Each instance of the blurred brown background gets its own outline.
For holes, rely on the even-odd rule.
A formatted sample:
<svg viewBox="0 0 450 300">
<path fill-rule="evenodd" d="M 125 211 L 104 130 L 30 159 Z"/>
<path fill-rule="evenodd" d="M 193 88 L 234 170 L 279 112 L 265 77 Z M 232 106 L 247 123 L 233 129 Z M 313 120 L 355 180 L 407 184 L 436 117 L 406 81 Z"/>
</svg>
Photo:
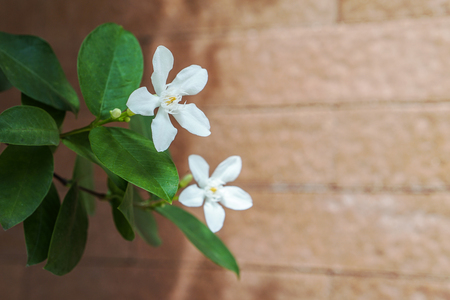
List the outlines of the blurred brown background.
<svg viewBox="0 0 450 300">
<path fill-rule="evenodd" d="M 162 44 L 172 50 L 176 64 L 170 78 L 189 64 L 199 64 L 209 71 L 209 83 L 200 94 L 185 99 L 198 105 L 210 119 L 213 134 L 207 138 L 197 137 L 181 130 L 171 148 L 181 174 L 188 172 L 187 157 L 192 153 L 203 155 L 213 168 L 228 156 L 239 155 L 243 158 L 243 170 L 236 183 L 252 195 L 255 206 L 247 211 L 228 210 L 224 227 L 218 234 L 234 253 L 242 269 L 241 280 L 205 259 L 182 235 L 175 226 L 158 217 L 164 246 L 154 249 L 137 239 L 131 243 L 123 240 L 115 230 L 107 203 L 99 203 L 97 216 L 90 219 L 90 234 L 84 258 L 72 273 L 61 278 L 42 270 L 42 265 L 25 268 L 26 256 L 21 226 L 0 232 L 0 299 L 168 299 L 173 300 L 208 299 L 450 299 L 450 1 L 440 0 L 264 0 L 256 1 L 220 0 L 142 0 L 114 1 L 0 0 L 0 31 L 41 36 L 52 45 L 69 79 L 77 89 L 76 57 L 83 38 L 97 26 L 105 22 L 116 22 L 137 36 L 142 46 L 145 59 L 144 84 L 151 90 L 151 58 L 157 46 Z M 70 178 L 74 156 L 62 146 L 56 155 L 58 173 Z M 92 119 L 84 105 L 77 121 L 70 115 L 64 131 L 87 125 Z M 17 90 L 0 94 L 0 109 L 19 103 Z M 204 221 L 202 209 L 188 209 Z M 104 177 L 99 173 L 98 189 L 104 190 Z"/>
</svg>

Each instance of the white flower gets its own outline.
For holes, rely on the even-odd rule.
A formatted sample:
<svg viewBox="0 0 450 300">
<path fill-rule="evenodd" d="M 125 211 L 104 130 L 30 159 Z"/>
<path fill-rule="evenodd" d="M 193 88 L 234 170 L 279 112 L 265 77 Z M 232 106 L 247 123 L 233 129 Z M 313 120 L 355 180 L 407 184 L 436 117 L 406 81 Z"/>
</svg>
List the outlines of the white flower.
<svg viewBox="0 0 450 300">
<path fill-rule="evenodd" d="M 157 114 L 151 125 L 153 141 L 156 149 L 160 152 L 166 150 L 174 139 L 177 133 L 177 129 L 172 124 L 169 117 L 171 113 L 181 126 L 193 134 L 201 136 L 206 136 L 210 135 L 210 125 L 209 121 L 202 111 L 197 108 L 195 104 L 180 104 L 183 95 L 194 95 L 200 92 L 206 85 L 208 78 L 208 74 L 206 70 L 197 65 L 192 65 L 180 71 L 170 85 L 166 83 L 168 75 L 173 66 L 174 59 L 172 53 L 168 49 L 163 46 L 158 46 L 152 60 L 154 71 L 151 78 L 156 95 L 150 94 L 145 86 L 134 91 L 130 96 L 127 102 L 127 106 L 133 113 L 148 116 L 153 116 L 155 109 L 159 107 Z"/>
<path fill-rule="evenodd" d="M 252 207 L 252 200 L 251 196 L 239 187 L 231 186 L 223 187 L 225 183 L 233 181 L 237 178 L 241 170 L 242 164 L 242 159 L 238 156 L 232 156 L 220 163 L 210 178 L 209 176 L 209 166 L 205 160 L 199 155 L 189 155 L 189 167 L 198 185 L 191 185 L 181 192 L 179 197 L 179 201 L 186 206 L 191 207 L 200 207 L 205 199 L 204 210 L 206 222 L 211 231 L 216 232 L 222 228 L 225 217 L 225 211 L 219 203 L 228 208 L 236 210 L 244 210 Z"/>
</svg>

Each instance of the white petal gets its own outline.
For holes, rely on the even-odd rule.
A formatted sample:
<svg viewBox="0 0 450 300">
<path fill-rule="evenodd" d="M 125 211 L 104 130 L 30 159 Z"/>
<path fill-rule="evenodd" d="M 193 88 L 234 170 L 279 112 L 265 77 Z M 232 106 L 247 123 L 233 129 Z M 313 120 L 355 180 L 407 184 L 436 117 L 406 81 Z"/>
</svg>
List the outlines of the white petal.
<svg viewBox="0 0 450 300">
<path fill-rule="evenodd" d="M 190 155 L 188 159 L 189 163 L 189 167 L 191 171 L 194 178 L 200 187 L 203 188 L 206 186 L 209 176 L 209 166 L 208 164 L 201 156 L 197 155 Z"/>
<path fill-rule="evenodd" d="M 153 95 L 149 93 L 146 87 L 141 87 L 136 90 L 130 95 L 128 100 L 126 104 L 127 106 L 133 113 L 138 114 L 145 116 L 153 116 L 155 108 L 160 105 L 160 100 L 158 96 Z"/>
<path fill-rule="evenodd" d="M 244 210 L 252 207 L 252 199 L 250 195 L 239 187 L 232 186 L 223 187 L 220 191 L 222 196 L 221 202 L 225 207 L 236 210 Z"/>
<path fill-rule="evenodd" d="M 156 116 L 152 122 L 151 126 L 153 142 L 156 149 L 159 152 L 165 151 L 169 147 L 171 143 L 174 139 L 177 133 L 177 129 L 171 124 L 168 113 L 165 110 L 160 108 L 158 111 Z"/>
<path fill-rule="evenodd" d="M 219 164 L 217 168 L 215 170 L 211 177 L 211 179 L 222 181 L 224 183 L 231 182 L 235 180 L 237 178 L 240 173 L 242 166 L 242 161 L 240 156 L 231 156 Z"/>
<path fill-rule="evenodd" d="M 208 226 L 212 232 L 215 232 L 219 231 L 222 227 L 224 222 L 225 216 L 225 212 L 221 205 L 220 205 L 216 202 L 206 201 L 204 206 L 204 210 L 206 222 Z"/>
<path fill-rule="evenodd" d="M 182 95 L 194 95 L 200 92 L 205 86 L 207 82 L 208 78 L 208 74 L 206 70 L 197 65 L 192 65 L 185 68 L 179 72 L 173 82 L 168 85 Z"/>
<path fill-rule="evenodd" d="M 180 105 L 179 112 L 173 115 L 180 125 L 191 133 L 200 136 L 208 136 L 211 134 L 210 129 L 210 124 L 208 119 L 205 115 L 201 110 L 197 108 L 195 104 L 191 103 L 192 104 Z"/>
<path fill-rule="evenodd" d="M 154 71 L 151 77 L 151 80 L 156 93 L 156 94 L 160 96 L 162 92 L 166 89 L 166 84 L 168 75 L 170 71 L 173 67 L 174 59 L 172 54 L 169 49 L 163 46 L 159 46 L 156 50 L 152 60 L 153 66 Z"/>
<path fill-rule="evenodd" d="M 197 185 L 190 185 L 190 186 L 183 190 L 180 195 L 179 198 L 179 202 L 186 206 L 191 207 L 198 207 L 202 205 L 203 204 L 204 196 L 204 190 L 199 188 Z"/>
</svg>

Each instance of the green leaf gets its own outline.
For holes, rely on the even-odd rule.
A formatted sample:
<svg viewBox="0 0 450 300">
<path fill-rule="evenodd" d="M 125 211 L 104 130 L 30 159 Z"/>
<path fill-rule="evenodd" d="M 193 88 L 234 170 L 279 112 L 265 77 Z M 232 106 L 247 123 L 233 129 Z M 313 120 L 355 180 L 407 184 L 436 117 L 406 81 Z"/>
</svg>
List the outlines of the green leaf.
<svg viewBox="0 0 450 300">
<path fill-rule="evenodd" d="M 32 106 L 40 108 L 46 111 L 54 120 L 58 128 L 60 128 L 64 120 L 66 113 L 65 111 L 59 110 L 35 100 L 28 96 L 22 93 L 21 95 L 21 99 L 22 105 Z"/>
<path fill-rule="evenodd" d="M 27 266 L 37 264 L 47 259 L 48 252 L 53 231 L 60 207 L 60 202 L 58 193 L 54 185 L 52 184 L 48 193 L 34 213 L 27 218 L 24 222 L 24 231 L 28 257 L 27 262 Z"/>
<path fill-rule="evenodd" d="M 29 147 L 9 145 L 0 156 L 0 223 L 5 230 L 10 228 L 25 220 L 28 217 L 37 209 L 46 195 L 52 182 L 53 172 L 53 155 L 48 147 Z"/>
<path fill-rule="evenodd" d="M 117 175 L 139 187 L 140 187 L 170 202 L 177 191 L 178 185 L 178 177 L 177 170 L 173 162 L 167 154 L 163 152 L 157 152 L 152 142 L 144 137 L 132 131 L 123 128 L 105 127 L 97 127 L 92 130 L 89 136 L 91 144 L 92 150 L 99 160 L 109 169 Z"/>
<path fill-rule="evenodd" d="M 45 111 L 43 109 L 31 106 L 15 106 L 6 110 L 0 114 L 0 142 L 2 142 L 17 145 L 59 145 L 59 130 L 53 118 Z"/>
<path fill-rule="evenodd" d="M 152 212 L 149 210 L 140 209 L 136 208 L 134 211 L 134 216 L 136 229 L 138 233 L 145 242 L 150 245 L 156 247 L 160 246 L 162 242 L 160 238 L 158 233 L 157 224 Z"/>
<path fill-rule="evenodd" d="M 192 243 L 196 247 L 208 258 L 218 265 L 235 272 L 239 277 L 239 268 L 235 259 L 232 254 L 219 238 L 214 233 L 210 231 L 208 227 L 201 222 L 194 216 L 179 207 L 168 205 L 156 208 L 156 211 L 174 223 L 185 235 Z"/>
<path fill-rule="evenodd" d="M 35 36 L 23 35 L 17 35 L 0 32 L 0 67 L 10 83 L 22 92 L 39 101 L 61 110 L 70 111 L 77 113 L 79 108 L 79 101 L 75 91 L 67 80 L 56 56 L 48 43 L 40 38 Z"/>
<path fill-rule="evenodd" d="M 129 125 L 131 130 L 136 132 L 142 135 L 148 139 L 152 141 L 151 123 L 154 118 L 154 116 L 149 116 L 135 115 L 130 118 L 131 119 Z"/>
<path fill-rule="evenodd" d="M 156 247 L 160 246 L 162 242 L 159 236 L 158 231 L 157 224 L 152 212 L 152 211 L 144 207 L 139 208 L 134 208 L 134 218 L 135 226 L 136 230 L 143 240 L 150 245 Z M 136 190 L 133 195 L 134 198 L 133 203 L 143 203 L 144 201 Z"/>
<path fill-rule="evenodd" d="M 115 197 L 111 202 L 114 221 L 117 229 L 124 239 L 130 241 L 134 240 L 135 234 L 133 229 L 134 225 L 133 203 L 133 199 L 134 189 L 132 184 L 128 183 L 128 186 L 126 190 L 122 199 Z"/>
<path fill-rule="evenodd" d="M 91 190 L 95 190 L 94 181 L 94 172 L 92 163 L 87 159 L 81 156 L 77 155 L 73 172 L 73 181 L 77 182 L 78 186 Z M 79 197 L 81 202 L 89 215 L 94 215 L 96 208 L 96 198 L 92 195 L 86 192 L 81 190 L 79 193 Z"/>
<path fill-rule="evenodd" d="M 6 76 L 0 68 L 0 92 L 5 91 L 11 88 L 12 86 L 6 77 Z"/>
<path fill-rule="evenodd" d="M 88 219 L 87 214 L 79 199 L 79 191 L 76 183 L 71 186 L 61 206 L 56 222 L 49 249 L 47 263 L 44 268 L 56 275 L 64 275 L 70 272 L 79 262 L 83 254 L 87 240 L 88 228 Z"/>
<path fill-rule="evenodd" d="M 89 110 L 96 116 L 104 119 L 110 117 L 109 111 L 119 107 L 122 111 L 126 109 L 126 103 L 130 94 L 139 87 L 143 73 L 143 55 L 138 41 L 131 33 L 123 29 L 122 26 L 112 23 L 106 23 L 98 27 L 86 37 L 80 49 L 78 60 L 78 74 L 81 90 Z"/>
<path fill-rule="evenodd" d="M 112 172 L 101 163 L 91 150 L 91 146 L 89 140 L 89 132 L 83 132 L 78 134 L 68 136 L 62 139 L 63 144 L 76 153 L 81 156 L 102 167 L 107 174 L 109 179 L 113 180 L 116 185 L 124 191 L 126 190 L 127 186 L 127 182 Z"/>
</svg>

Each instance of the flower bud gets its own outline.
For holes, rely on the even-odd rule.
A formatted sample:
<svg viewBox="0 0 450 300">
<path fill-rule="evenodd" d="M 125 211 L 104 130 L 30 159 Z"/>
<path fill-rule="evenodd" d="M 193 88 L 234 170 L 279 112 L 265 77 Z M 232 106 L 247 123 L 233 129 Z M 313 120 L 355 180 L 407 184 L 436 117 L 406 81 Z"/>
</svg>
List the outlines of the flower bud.
<svg viewBox="0 0 450 300">
<path fill-rule="evenodd" d="M 193 179 L 193 175 L 192 174 L 188 174 L 184 176 L 181 180 L 179 184 L 181 188 L 184 188 L 189 185 L 189 184 L 192 180 Z"/>
<path fill-rule="evenodd" d="M 127 109 L 127 115 L 131 117 L 132 116 L 136 114 L 134 113 L 128 108 Z"/>
<path fill-rule="evenodd" d="M 126 117 L 122 120 L 125 122 L 130 122 L 131 118 L 130 120 L 130 117 Z"/>
<path fill-rule="evenodd" d="M 120 109 L 119 108 L 115 108 L 115 109 L 110 111 L 111 117 L 114 119 L 116 119 L 120 117 L 122 113 Z"/>
</svg>

